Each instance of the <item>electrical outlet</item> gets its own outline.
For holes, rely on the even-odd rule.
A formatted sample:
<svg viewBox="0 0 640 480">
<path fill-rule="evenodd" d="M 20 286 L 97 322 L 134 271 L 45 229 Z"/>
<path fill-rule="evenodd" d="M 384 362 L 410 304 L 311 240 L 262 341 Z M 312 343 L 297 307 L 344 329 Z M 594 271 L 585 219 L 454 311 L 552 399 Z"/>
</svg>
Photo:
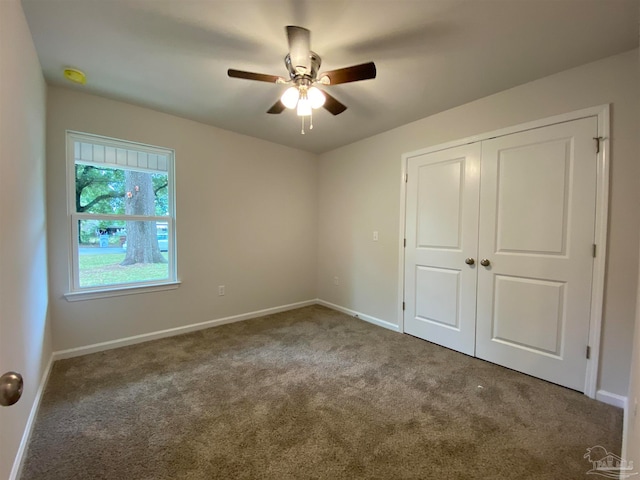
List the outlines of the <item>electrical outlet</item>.
<svg viewBox="0 0 640 480">
<path fill-rule="evenodd" d="M 333 282 L 336 286 L 340 285 L 340 280 L 338 276 L 334 276 Z"/>
<path fill-rule="evenodd" d="M 373 241 L 378 241 L 378 236 L 379 238 L 378 232 L 379 231 L 373 231 Z"/>
<path fill-rule="evenodd" d="M 220 296 L 224 296 L 225 294 L 225 287 L 224 285 L 220 285 L 218 288 L 218 295 Z"/>
</svg>

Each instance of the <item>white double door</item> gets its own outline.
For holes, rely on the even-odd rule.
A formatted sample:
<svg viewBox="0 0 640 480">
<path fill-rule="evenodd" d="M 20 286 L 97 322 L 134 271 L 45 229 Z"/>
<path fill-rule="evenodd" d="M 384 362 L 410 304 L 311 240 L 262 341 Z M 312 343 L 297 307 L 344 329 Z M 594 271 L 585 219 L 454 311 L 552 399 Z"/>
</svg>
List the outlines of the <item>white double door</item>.
<svg viewBox="0 0 640 480">
<path fill-rule="evenodd" d="M 596 154 L 593 137 L 597 137 L 597 119 L 586 118 L 407 158 L 405 282 L 405 332 L 443 346 L 584 392 L 590 315 L 596 194 Z"/>
</svg>

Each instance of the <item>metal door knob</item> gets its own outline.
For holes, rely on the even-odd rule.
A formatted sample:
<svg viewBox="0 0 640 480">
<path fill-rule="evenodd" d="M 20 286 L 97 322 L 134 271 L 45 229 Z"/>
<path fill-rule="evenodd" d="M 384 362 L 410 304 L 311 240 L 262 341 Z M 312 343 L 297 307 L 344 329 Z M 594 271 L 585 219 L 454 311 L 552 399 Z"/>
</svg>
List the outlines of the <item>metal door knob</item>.
<svg viewBox="0 0 640 480">
<path fill-rule="evenodd" d="M 473 258 L 470 257 L 465 259 L 465 263 L 468 265 L 474 265 L 475 261 Z"/>
<path fill-rule="evenodd" d="M 20 398 L 23 392 L 23 378 L 19 373 L 13 372 L 7 372 L 0 377 L 0 406 L 10 406 L 16 403 Z"/>
<path fill-rule="evenodd" d="M 481 265 L 486 267 L 490 265 L 490 260 L 485 258 L 486 259 L 482 259 L 480 262 Z"/>
</svg>

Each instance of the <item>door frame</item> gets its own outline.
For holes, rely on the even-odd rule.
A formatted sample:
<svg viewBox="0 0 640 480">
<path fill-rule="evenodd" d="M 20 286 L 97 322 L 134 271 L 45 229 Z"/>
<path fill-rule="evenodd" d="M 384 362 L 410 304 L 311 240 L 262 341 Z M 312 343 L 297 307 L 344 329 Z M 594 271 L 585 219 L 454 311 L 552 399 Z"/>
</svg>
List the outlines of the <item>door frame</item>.
<svg viewBox="0 0 640 480">
<path fill-rule="evenodd" d="M 594 260 L 590 310 L 589 335 L 590 357 L 587 361 L 584 389 L 584 394 L 591 398 L 596 398 L 596 394 L 601 342 L 602 321 L 607 245 L 607 230 L 609 195 L 610 135 L 610 104 L 604 104 L 508 127 L 484 133 L 402 154 L 401 158 L 399 244 L 398 301 L 397 315 L 399 331 L 405 333 L 403 304 L 405 295 L 404 283 L 405 269 L 405 249 L 404 245 L 406 222 L 406 176 L 408 162 L 410 158 L 467 144 L 479 142 L 493 138 L 590 117 L 596 117 L 600 149 L 597 155 L 596 201 L 594 242 L 597 246 L 597 254 Z"/>
</svg>

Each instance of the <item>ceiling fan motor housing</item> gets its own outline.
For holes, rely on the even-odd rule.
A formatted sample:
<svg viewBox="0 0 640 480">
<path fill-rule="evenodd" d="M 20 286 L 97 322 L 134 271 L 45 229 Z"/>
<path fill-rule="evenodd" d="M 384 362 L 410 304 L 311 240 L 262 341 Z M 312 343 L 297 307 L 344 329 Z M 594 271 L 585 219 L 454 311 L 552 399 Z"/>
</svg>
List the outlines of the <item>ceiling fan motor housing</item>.
<svg viewBox="0 0 640 480">
<path fill-rule="evenodd" d="M 302 79 L 307 79 L 313 82 L 317 79 L 318 72 L 321 65 L 321 57 L 313 51 L 310 51 L 309 54 L 311 69 L 311 71 L 303 74 L 297 73 L 295 66 L 293 66 L 291 61 L 290 54 L 287 54 L 284 59 L 286 67 L 289 73 L 292 80 L 296 81 Z"/>
</svg>

